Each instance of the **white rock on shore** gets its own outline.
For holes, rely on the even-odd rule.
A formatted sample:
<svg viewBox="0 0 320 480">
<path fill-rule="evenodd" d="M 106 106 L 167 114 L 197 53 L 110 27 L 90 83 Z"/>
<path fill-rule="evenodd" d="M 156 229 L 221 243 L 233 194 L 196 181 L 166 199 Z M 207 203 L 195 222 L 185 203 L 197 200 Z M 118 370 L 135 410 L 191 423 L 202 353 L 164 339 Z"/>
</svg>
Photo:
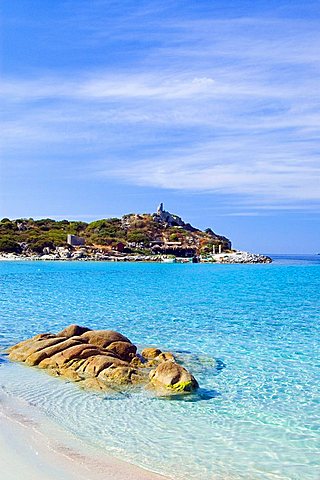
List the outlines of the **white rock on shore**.
<svg viewBox="0 0 320 480">
<path fill-rule="evenodd" d="M 212 263 L 210 262 L 223 263 L 233 264 L 250 263 L 250 264 L 257 263 L 271 263 L 272 259 L 269 257 L 264 255 L 251 253 L 244 251 L 235 251 L 237 252 L 227 253 L 216 254 L 201 259 L 202 262 L 207 262 Z"/>
</svg>

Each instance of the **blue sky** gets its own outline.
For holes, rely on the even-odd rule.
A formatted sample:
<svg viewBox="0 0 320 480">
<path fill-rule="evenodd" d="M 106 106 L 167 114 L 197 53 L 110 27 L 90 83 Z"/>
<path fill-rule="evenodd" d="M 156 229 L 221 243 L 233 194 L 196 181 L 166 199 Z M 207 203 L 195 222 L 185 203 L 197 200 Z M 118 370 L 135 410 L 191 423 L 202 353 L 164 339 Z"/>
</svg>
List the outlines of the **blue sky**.
<svg viewBox="0 0 320 480">
<path fill-rule="evenodd" d="M 91 220 L 133 212 L 153 212 L 161 200 L 166 208 L 201 228 L 208 227 L 231 238 L 235 247 L 262 252 L 320 252 L 319 204 L 320 196 L 319 128 L 320 124 L 320 10 L 318 1 L 192 1 L 32 0 L 3 0 L 1 8 L 2 26 L 1 51 L 1 174 L 0 217 L 45 217 Z"/>
</svg>

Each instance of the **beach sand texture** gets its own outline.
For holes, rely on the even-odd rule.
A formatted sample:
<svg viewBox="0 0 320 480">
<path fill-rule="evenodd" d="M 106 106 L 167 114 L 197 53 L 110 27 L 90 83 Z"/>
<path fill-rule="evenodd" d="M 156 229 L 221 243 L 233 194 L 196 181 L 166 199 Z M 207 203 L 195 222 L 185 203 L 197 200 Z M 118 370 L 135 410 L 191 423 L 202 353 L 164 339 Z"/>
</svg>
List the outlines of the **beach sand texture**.
<svg viewBox="0 0 320 480">
<path fill-rule="evenodd" d="M 60 479 L 67 480 L 169 480 L 165 477 L 145 470 L 136 466 L 107 455 L 103 452 L 99 453 L 92 447 L 85 444 L 71 435 L 65 437 L 62 431 L 55 425 L 33 408 L 10 397 L 1 394 L 0 399 L 0 465 L 1 477 L 7 480 L 56 480 Z"/>
</svg>

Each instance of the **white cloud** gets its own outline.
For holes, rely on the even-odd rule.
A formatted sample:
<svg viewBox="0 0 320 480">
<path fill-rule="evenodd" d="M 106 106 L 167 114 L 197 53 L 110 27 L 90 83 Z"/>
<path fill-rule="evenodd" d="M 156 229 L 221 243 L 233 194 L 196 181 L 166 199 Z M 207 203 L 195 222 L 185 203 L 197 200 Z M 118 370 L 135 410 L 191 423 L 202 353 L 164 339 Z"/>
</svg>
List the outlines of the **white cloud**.
<svg viewBox="0 0 320 480">
<path fill-rule="evenodd" d="M 135 162 L 129 169 L 126 165 L 103 171 L 99 171 L 98 175 L 114 176 L 135 184 L 175 190 L 203 191 L 229 194 L 236 194 L 253 196 L 257 204 L 264 203 L 267 197 L 269 203 L 277 204 L 289 200 L 293 202 L 320 200 L 319 180 L 320 176 L 320 163 L 306 158 L 303 145 L 296 145 L 294 156 L 287 145 L 271 147 L 256 139 L 250 143 L 242 145 L 230 140 L 226 147 L 222 141 L 213 143 L 192 152 L 179 153 L 175 156 Z"/>
<path fill-rule="evenodd" d="M 192 97 L 203 94 L 210 96 L 220 92 L 215 92 L 213 79 L 206 77 L 182 77 L 178 75 L 171 77 L 163 77 L 148 75 L 113 75 L 100 73 L 93 78 L 86 79 L 85 77 L 81 78 L 76 82 L 72 80 L 43 78 L 43 79 L 19 81 L 15 80 L 11 81 L 2 81 L 0 84 L 0 95 L 4 98 L 10 98 L 16 101 L 28 101 L 36 99 L 65 98 L 81 100 L 120 98 L 147 98 L 170 99 Z"/>
<path fill-rule="evenodd" d="M 127 71 L 108 68 L 92 72 L 76 72 L 71 76 L 40 75 L 36 78 L 4 79 L 0 87 L 6 117 L 2 132 L 8 151 L 26 152 L 26 156 L 37 151 L 40 159 L 48 144 L 54 149 L 57 144 L 67 155 L 86 152 L 86 161 L 78 161 L 77 172 L 144 186 L 168 189 L 229 194 L 241 198 L 252 209 L 252 204 L 280 206 L 299 208 L 320 200 L 320 166 L 319 157 L 320 101 L 318 76 L 320 72 L 319 44 L 320 34 L 314 21 L 264 18 L 243 18 L 223 20 L 203 19 L 180 23 L 174 20 L 159 24 L 149 32 L 152 38 L 162 39 L 134 69 Z M 136 36 L 139 31 L 132 27 L 121 35 Z M 92 34 L 103 41 L 103 30 L 98 28 Z M 118 35 L 116 25 L 110 35 Z"/>
</svg>

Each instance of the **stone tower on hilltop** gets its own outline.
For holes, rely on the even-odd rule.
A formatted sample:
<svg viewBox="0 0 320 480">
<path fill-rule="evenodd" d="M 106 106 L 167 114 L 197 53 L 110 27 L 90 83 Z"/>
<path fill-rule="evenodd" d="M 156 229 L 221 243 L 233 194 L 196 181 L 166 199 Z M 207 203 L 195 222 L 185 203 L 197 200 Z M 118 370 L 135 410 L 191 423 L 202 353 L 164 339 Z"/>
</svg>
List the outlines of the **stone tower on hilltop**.
<svg viewBox="0 0 320 480">
<path fill-rule="evenodd" d="M 184 222 L 180 217 L 165 210 L 162 202 L 161 202 L 157 209 L 157 211 L 153 216 L 155 221 L 160 222 L 158 223 L 163 223 L 169 226 L 179 226 L 188 230 L 192 231 L 196 231 L 196 229 L 189 224 Z"/>
<path fill-rule="evenodd" d="M 160 203 L 157 209 L 157 214 L 160 215 L 162 214 L 164 210 L 163 205 L 163 203 Z"/>
</svg>

